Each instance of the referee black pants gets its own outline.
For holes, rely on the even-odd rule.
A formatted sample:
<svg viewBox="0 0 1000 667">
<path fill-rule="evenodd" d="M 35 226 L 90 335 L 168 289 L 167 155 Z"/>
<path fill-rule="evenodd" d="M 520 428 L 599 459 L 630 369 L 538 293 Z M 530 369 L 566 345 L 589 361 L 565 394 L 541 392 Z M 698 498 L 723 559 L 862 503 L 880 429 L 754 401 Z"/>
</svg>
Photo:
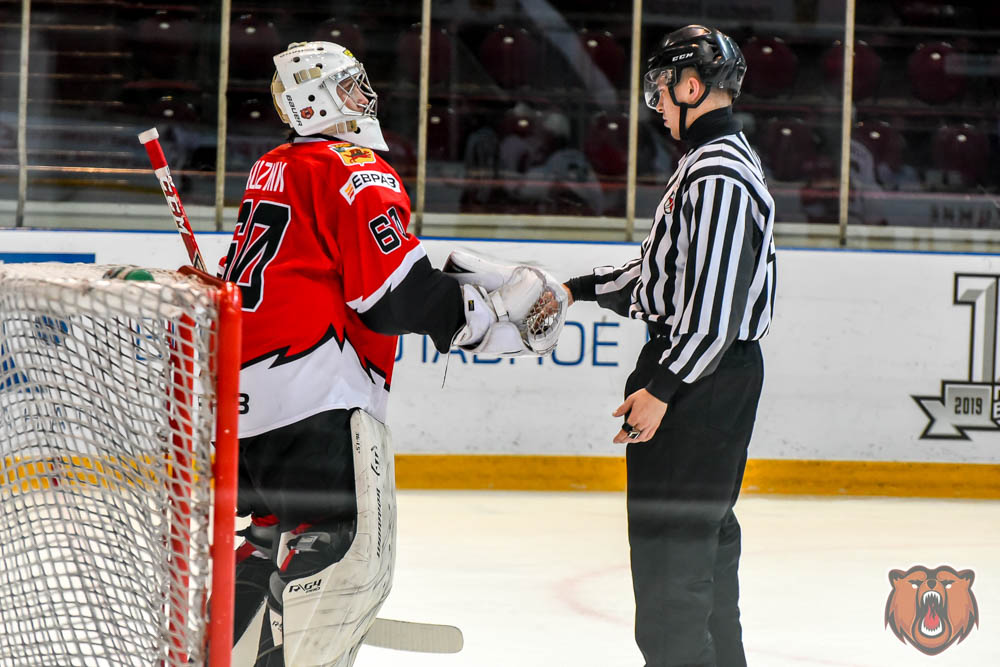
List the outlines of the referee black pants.
<svg viewBox="0 0 1000 667">
<path fill-rule="evenodd" d="M 763 364 L 759 343 L 736 341 L 724 355 L 715 372 L 690 385 L 683 384 L 670 403 L 658 431 L 650 441 L 627 445 L 627 504 L 632 576 L 636 607 L 635 634 L 647 667 L 746 667 L 739 613 L 738 567 L 741 545 L 740 525 L 732 509 L 738 498 L 763 379 Z M 656 337 L 647 343 L 626 386 L 626 396 L 647 384 L 667 342 Z"/>
</svg>

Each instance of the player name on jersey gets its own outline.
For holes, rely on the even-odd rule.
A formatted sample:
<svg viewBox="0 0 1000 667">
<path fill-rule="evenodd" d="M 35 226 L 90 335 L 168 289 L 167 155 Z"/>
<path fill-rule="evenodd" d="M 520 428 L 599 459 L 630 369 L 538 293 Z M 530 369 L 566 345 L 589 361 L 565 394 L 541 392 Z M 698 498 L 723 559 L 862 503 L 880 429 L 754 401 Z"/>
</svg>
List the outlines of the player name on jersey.
<svg viewBox="0 0 1000 667">
<path fill-rule="evenodd" d="M 266 192 L 284 192 L 284 173 L 288 163 L 282 162 L 270 162 L 260 159 L 253 166 L 249 175 L 246 187 L 247 190 L 260 190 Z"/>
</svg>

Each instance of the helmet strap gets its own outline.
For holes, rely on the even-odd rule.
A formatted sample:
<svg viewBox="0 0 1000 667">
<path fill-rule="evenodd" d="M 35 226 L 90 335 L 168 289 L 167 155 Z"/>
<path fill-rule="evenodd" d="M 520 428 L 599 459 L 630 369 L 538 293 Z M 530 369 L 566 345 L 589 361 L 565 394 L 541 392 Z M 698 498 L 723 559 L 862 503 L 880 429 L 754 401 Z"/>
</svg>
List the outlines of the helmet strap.
<svg viewBox="0 0 1000 667">
<path fill-rule="evenodd" d="M 335 123 L 327 127 L 320 131 L 320 134 L 331 135 L 344 134 L 357 132 L 358 128 L 358 123 L 354 120 L 348 120 Z"/>
<path fill-rule="evenodd" d="M 705 85 L 705 89 L 700 97 L 694 104 L 682 103 L 678 102 L 675 93 L 675 88 L 681 82 L 678 82 L 668 88 L 669 93 L 672 101 L 679 109 L 679 122 L 678 133 L 679 139 L 683 141 L 687 138 L 687 113 L 690 108 L 698 107 L 707 97 L 711 90 L 709 86 Z"/>
</svg>

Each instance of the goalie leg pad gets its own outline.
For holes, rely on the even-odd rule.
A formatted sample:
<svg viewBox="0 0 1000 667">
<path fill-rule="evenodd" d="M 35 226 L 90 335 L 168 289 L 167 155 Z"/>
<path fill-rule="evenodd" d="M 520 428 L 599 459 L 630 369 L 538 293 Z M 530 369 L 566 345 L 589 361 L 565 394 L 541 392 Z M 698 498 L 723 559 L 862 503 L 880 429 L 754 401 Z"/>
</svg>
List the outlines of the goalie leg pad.
<svg viewBox="0 0 1000 667">
<path fill-rule="evenodd" d="M 245 539 L 236 554 L 234 597 L 234 644 L 231 656 L 232 667 L 253 667 L 257 663 L 258 647 L 264 617 L 270 577 L 276 568 L 271 555 L 274 542 L 278 535 L 277 526 L 264 519 L 255 516 L 249 526 L 236 534 Z"/>
<path fill-rule="evenodd" d="M 275 568 L 271 560 L 251 555 L 237 564 L 235 570 L 234 640 L 231 663 L 234 667 L 251 667 L 256 663 L 258 643 L 260 636 L 268 589 L 268 582 Z"/>
<path fill-rule="evenodd" d="M 324 565 L 322 553 L 332 557 L 337 550 L 334 546 L 343 536 L 329 535 L 329 550 L 325 546 L 323 531 L 306 530 L 296 535 L 284 534 L 277 551 L 281 599 L 281 611 L 285 664 L 304 667 L 325 666 L 349 667 L 364 637 L 391 588 L 395 553 L 396 511 L 393 453 L 388 428 L 361 410 L 355 410 L 350 418 L 358 510 L 355 535 L 337 562 Z"/>
</svg>

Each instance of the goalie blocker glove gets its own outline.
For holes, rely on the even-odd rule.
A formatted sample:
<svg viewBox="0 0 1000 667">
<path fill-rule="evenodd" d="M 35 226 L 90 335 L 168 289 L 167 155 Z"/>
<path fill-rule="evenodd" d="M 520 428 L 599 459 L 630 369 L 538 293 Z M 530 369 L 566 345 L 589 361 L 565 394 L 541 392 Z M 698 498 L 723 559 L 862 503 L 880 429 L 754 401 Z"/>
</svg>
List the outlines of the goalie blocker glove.
<svg viewBox="0 0 1000 667">
<path fill-rule="evenodd" d="M 498 264 L 464 252 L 454 251 L 448 259 L 443 270 L 462 284 L 466 325 L 457 332 L 452 344 L 473 353 L 506 356 L 539 356 L 549 353 L 556 345 L 565 320 L 568 301 L 565 292 L 553 277 L 540 269 L 524 265 L 514 266 Z"/>
</svg>

